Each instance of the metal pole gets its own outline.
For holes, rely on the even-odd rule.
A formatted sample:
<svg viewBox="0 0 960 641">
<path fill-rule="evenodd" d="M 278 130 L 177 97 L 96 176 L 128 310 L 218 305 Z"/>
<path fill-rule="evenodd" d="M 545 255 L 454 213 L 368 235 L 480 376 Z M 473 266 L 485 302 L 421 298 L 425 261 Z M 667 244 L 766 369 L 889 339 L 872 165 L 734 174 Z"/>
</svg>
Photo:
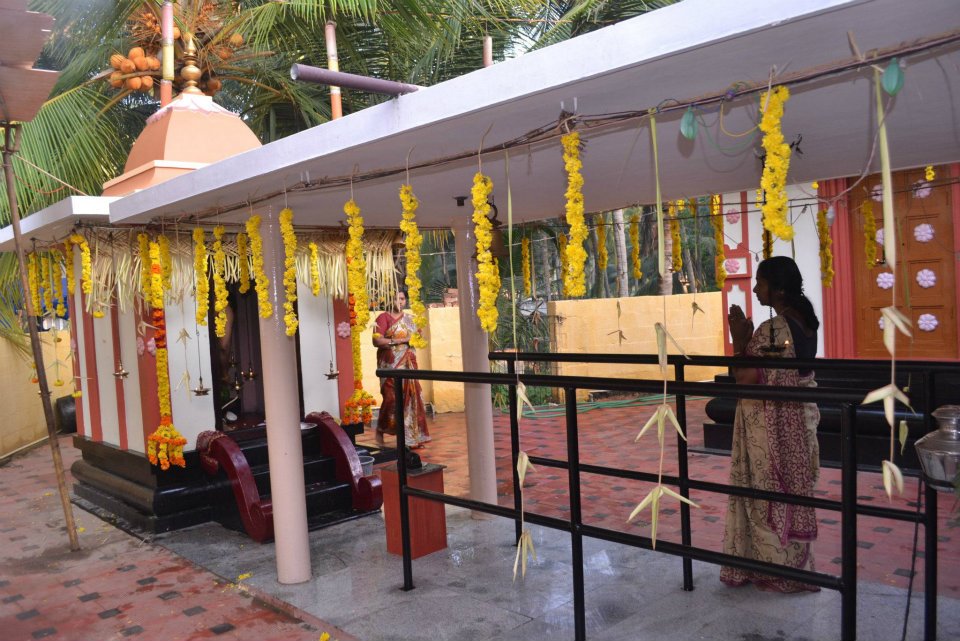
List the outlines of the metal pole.
<svg viewBox="0 0 960 641">
<path fill-rule="evenodd" d="M 173 2 L 166 0 L 162 8 L 161 19 L 161 45 L 162 77 L 160 85 L 160 95 L 161 107 L 169 104 L 172 99 L 172 83 L 174 79 L 174 66 L 173 13 Z"/>
<path fill-rule="evenodd" d="M 570 504 L 570 517 L 574 598 L 575 640 L 582 641 L 586 639 L 583 559 L 581 497 L 579 461 L 578 426 L 576 388 L 565 388 L 566 414 L 566 426 Z"/>
<path fill-rule="evenodd" d="M 924 563 L 925 573 L 925 602 L 924 637 L 925 641 L 934 641 L 937 637 L 937 561 L 938 525 L 937 521 L 938 503 L 937 490 L 929 484 L 925 484 L 925 559 Z M 923 482 L 922 475 L 917 482 Z"/>
<path fill-rule="evenodd" d="M 519 542 L 522 531 L 522 524 L 521 513 L 523 509 L 522 490 L 517 467 L 520 448 L 519 443 L 519 420 L 517 414 L 517 406 L 518 402 L 516 385 L 511 383 L 508 387 L 511 439 L 511 451 L 514 503 L 514 507 L 517 513 L 515 520 L 515 527 L 516 541 Z M 507 361 L 507 370 L 509 375 L 516 375 L 516 369 L 515 360 Z"/>
<path fill-rule="evenodd" d="M 492 36 L 488 35 L 485 35 L 483 41 L 483 66 L 488 67 L 493 65 L 493 55 Z"/>
<path fill-rule="evenodd" d="M 679 489 L 682 497 L 689 498 L 689 479 L 687 441 L 678 434 L 677 439 Z M 690 546 L 692 542 L 690 508 L 688 504 L 681 502 L 680 506 L 681 528 L 681 543 L 685 546 Z M 682 562 L 683 591 L 693 591 L 692 566 L 692 560 L 684 555 Z M 676 394 L 676 410 L 677 419 L 684 433 L 687 434 L 685 399 L 685 394 Z M 678 363 L 675 367 L 675 376 L 677 381 L 684 382 L 684 363 Z"/>
<path fill-rule="evenodd" d="M 403 590 L 408 591 L 414 589 L 412 573 L 412 554 L 409 515 L 409 499 L 406 493 L 407 483 L 406 453 L 404 419 L 403 388 L 403 379 L 393 378 L 395 397 L 395 416 L 398 478 L 399 506 L 401 525 L 402 559 L 404 583 Z"/>
<path fill-rule="evenodd" d="M 844 403 L 841 407 L 841 588 L 841 641 L 852 641 L 856 640 L 857 588 L 857 470 L 856 447 L 856 409 L 851 403 Z"/>
<path fill-rule="evenodd" d="M 31 346 L 36 367 L 41 399 L 62 506 L 64 513 L 71 551 L 78 551 L 80 547 L 68 491 L 50 397 L 36 317 L 38 310 L 34 310 L 28 281 L 15 185 L 13 158 L 19 148 L 21 130 L 18 124 L 4 123 L 3 169 L 20 275 L 20 281 L 28 324 Z"/>
<path fill-rule="evenodd" d="M 333 20 L 326 22 L 325 29 L 325 42 L 329 71 L 339 72 L 336 35 L 336 24 Z M 330 84 L 331 120 L 342 118 L 342 111 L 341 90 L 339 86 Z"/>
<path fill-rule="evenodd" d="M 367 92 L 385 94 L 395 96 L 415 92 L 421 88 L 416 85 L 386 80 L 325 69 L 297 63 L 291 66 L 290 75 L 292 79 L 320 84 L 334 85 Z"/>
</svg>

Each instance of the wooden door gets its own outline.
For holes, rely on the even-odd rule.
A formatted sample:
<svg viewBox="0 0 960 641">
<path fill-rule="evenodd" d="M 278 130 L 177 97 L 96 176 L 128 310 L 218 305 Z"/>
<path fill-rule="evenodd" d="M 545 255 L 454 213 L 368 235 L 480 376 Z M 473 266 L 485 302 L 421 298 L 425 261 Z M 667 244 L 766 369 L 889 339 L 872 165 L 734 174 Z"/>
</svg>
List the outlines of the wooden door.
<svg viewBox="0 0 960 641">
<path fill-rule="evenodd" d="M 865 358 L 885 358 L 889 356 L 882 342 L 881 309 L 891 304 L 892 287 L 896 287 L 896 305 L 912 322 L 912 339 L 900 335 L 897 340 L 897 357 L 902 358 L 957 358 L 956 279 L 953 251 L 954 237 L 951 194 L 948 168 L 936 167 L 938 187 L 926 187 L 923 169 L 894 173 L 893 180 L 895 193 L 894 206 L 897 227 L 898 263 L 895 275 L 883 261 L 883 246 L 877 243 L 877 264 L 868 268 L 865 257 L 863 204 L 868 198 L 872 201 L 877 230 L 883 230 L 882 203 L 871 198 L 880 191 L 880 175 L 869 176 L 850 193 L 850 206 L 855 294 L 859 317 L 856 326 L 857 356 Z"/>
</svg>

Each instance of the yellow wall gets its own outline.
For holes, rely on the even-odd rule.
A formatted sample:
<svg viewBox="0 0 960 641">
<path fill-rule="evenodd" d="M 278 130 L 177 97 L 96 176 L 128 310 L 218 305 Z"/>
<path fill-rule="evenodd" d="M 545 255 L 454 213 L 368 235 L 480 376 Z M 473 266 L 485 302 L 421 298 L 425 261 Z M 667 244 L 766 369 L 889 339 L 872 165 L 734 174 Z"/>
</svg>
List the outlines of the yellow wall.
<svg viewBox="0 0 960 641">
<path fill-rule="evenodd" d="M 654 323 L 663 321 L 665 304 L 668 330 L 689 355 L 723 355 L 722 295 L 718 292 L 695 295 L 697 305 L 704 311 L 693 314 L 694 295 L 650 296 L 614 299 L 554 301 L 548 305 L 548 313 L 559 317 L 555 326 L 554 351 L 560 353 L 596 353 L 657 354 Z M 428 348 L 418 351 L 418 362 L 422 369 L 462 371 L 460 340 L 459 309 L 455 307 L 428 308 Z M 570 363 L 559 365 L 558 374 L 604 377 L 660 379 L 657 366 Z M 463 412 L 463 385 L 459 383 L 422 381 L 425 402 L 432 402 L 437 412 Z M 375 350 L 371 342 L 372 331 L 369 327 L 362 336 L 365 387 L 380 403 L 379 382 L 375 375 Z M 685 369 L 686 380 L 707 380 L 726 369 L 697 367 Z M 621 312 L 619 327 L 625 337 L 621 346 L 618 339 L 617 304 L 619 300 Z M 679 353 L 672 344 L 668 344 L 670 354 Z M 588 390 L 581 390 L 581 398 L 586 397 Z"/>
<path fill-rule="evenodd" d="M 33 377 L 32 358 L 25 358 L 5 340 L 0 340 L 0 387 L 3 391 L 5 412 L 9 420 L 3 421 L 0 427 L 0 456 L 4 456 L 46 437 L 47 431 L 42 405 L 38 392 L 39 386 L 29 380 Z M 73 374 L 69 364 L 70 336 L 68 332 L 61 331 L 57 333 L 61 342 L 54 344 L 52 332 L 42 332 L 41 336 L 48 383 L 51 390 L 51 403 L 61 396 L 70 394 L 73 389 Z M 56 386 L 58 368 L 54 365 L 58 355 L 60 360 L 59 375 L 62 385 Z"/>
</svg>

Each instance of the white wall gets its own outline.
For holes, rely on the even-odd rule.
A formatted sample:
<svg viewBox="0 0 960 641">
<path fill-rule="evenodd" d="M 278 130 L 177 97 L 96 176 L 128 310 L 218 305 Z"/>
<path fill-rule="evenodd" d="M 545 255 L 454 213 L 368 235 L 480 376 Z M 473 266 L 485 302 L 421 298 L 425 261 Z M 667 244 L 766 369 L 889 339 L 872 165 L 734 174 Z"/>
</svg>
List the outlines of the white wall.
<svg viewBox="0 0 960 641">
<path fill-rule="evenodd" d="M 336 368 L 335 358 L 331 351 L 336 338 L 330 333 L 335 332 L 332 299 L 321 291 L 319 296 L 313 296 L 310 285 L 298 281 L 299 343 L 302 377 L 301 381 L 305 413 L 316 411 L 326 411 L 339 418 L 339 404 L 337 379 L 328 380 L 324 374 L 329 370 L 332 359 Z"/>
<path fill-rule="evenodd" d="M 210 358 L 210 327 L 199 326 L 199 336 L 195 329 L 195 300 L 190 296 L 184 296 L 181 304 L 166 301 L 165 316 L 168 339 L 168 355 L 173 425 L 188 440 L 184 450 L 195 450 L 196 438 L 199 432 L 216 429 L 214 409 L 215 397 L 213 391 L 205 396 L 195 396 L 190 389 L 197 387 L 202 372 L 204 387 L 212 388 L 212 374 Z M 182 329 L 186 329 L 190 337 L 185 350 L 183 342 L 177 340 Z M 185 371 L 190 373 L 190 383 L 181 382 Z"/>
<path fill-rule="evenodd" d="M 145 440 L 143 427 L 139 372 L 136 341 L 137 335 L 137 319 L 131 305 L 125 313 L 121 313 L 117 307 L 119 332 L 120 357 L 128 375 L 124 382 L 125 425 L 128 450 L 141 453 L 145 452 Z"/>
<path fill-rule="evenodd" d="M 120 447 L 120 434 L 116 382 L 114 375 L 116 368 L 116 359 L 114 353 L 112 326 L 112 309 L 105 306 L 103 318 L 93 318 L 94 348 L 99 391 L 100 409 L 100 420 L 103 442 Z"/>
</svg>

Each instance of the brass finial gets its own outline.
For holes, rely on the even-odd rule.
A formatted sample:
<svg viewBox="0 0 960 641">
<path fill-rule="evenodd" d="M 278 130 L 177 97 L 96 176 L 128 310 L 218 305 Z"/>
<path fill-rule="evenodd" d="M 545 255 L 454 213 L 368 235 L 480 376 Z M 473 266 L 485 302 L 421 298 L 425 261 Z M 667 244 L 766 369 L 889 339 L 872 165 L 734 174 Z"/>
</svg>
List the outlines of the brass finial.
<svg viewBox="0 0 960 641">
<path fill-rule="evenodd" d="M 186 39 L 186 45 L 183 56 L 184 60 L 184 65 L 181 70 L 180 74 L 184 81 L 184 87 L 181 92 L 185 94 L 203 95 L 203 92 L 199 89 L 198 85 L 202 75 L 202 71 L 196 66 L 197 58 L 197 50 L 193 34 L 187 34 Z"/>
</svg>

